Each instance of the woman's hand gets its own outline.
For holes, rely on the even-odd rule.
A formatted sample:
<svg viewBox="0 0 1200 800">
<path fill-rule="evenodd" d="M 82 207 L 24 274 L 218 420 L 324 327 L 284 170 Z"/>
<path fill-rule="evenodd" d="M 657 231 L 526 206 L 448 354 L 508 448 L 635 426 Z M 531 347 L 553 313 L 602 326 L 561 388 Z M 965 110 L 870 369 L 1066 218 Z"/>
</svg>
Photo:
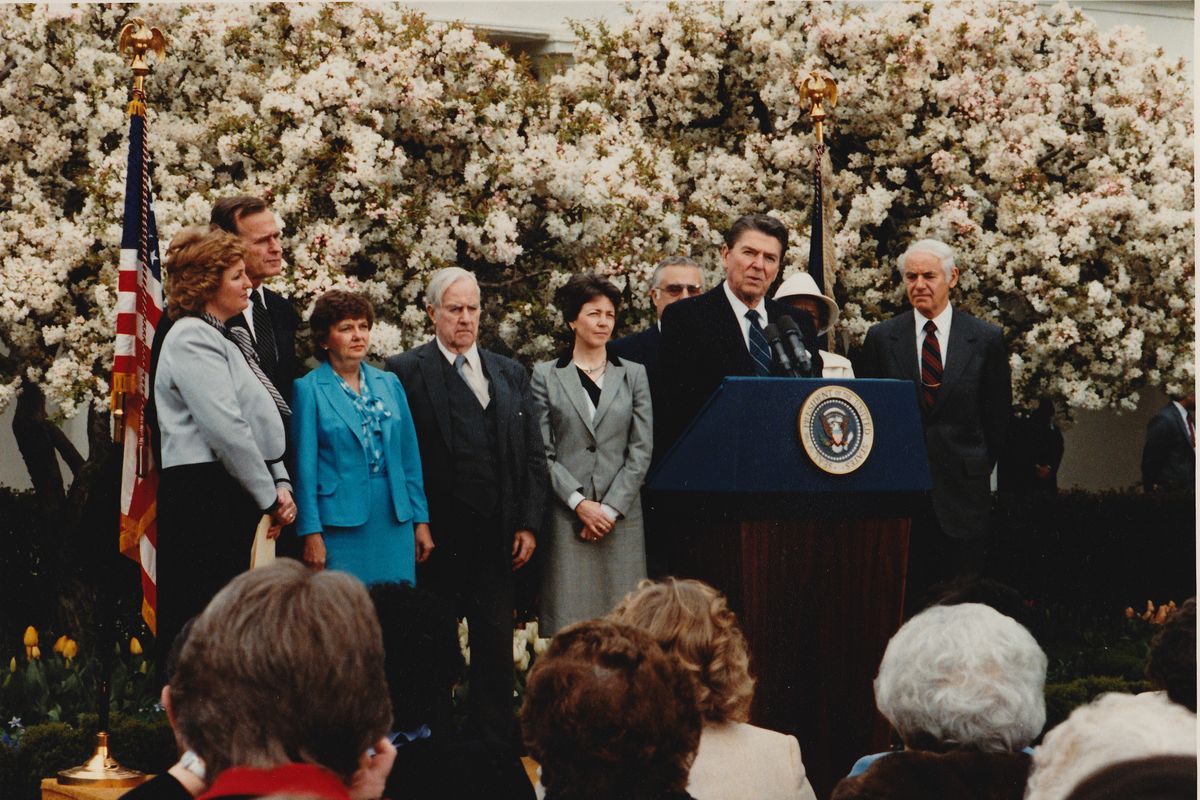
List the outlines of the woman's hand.
<svg viewBox="0 0 1200 800">
<path fill-rule="evenodd" d="M 431 535 L 430 527 L 428 523 L 414 523 L 415 555 L 416 563 L 424 563 L 429 557 L 435 545 Z"/>
<path fill-rule="evenodd" d="M 325 568 L 326 564 L 326 549 L 324 544 L 322 535 L 319 533 L 304 535 L 304 548 L 302 557 L 305 564 L 314 570 L 321 570 Z"/>
<path fill-rule="evenodd" d="M 272 524 L 267 535 L 271 539 L 277 538 L 283 526 L 289 525 L 295 521 L 297 510 L 290 489 L 280 486 L 277 490 L 277 505 L 271 516 Z"/>
<path fill-rule="evenodd" d="M 396 749 L 386 737 L 376 742 L 374 746 L 375 754 L 365 753 L 360 757 L 358 770 L 353 774 L 348 794 L 351 800 L 377 800 L 383 796 L 387 777 L 390 773 L 396 756 Z"/>
<path fill-rule="evenodd" d="M 614 523 L 603 511 L 600 503 L 590 500 L 583 500 L 576 507 L 575 512 L 584 524 L 584 528 L 580 535 L 584 540 L 597 541 L 605 536 L 612 530 Z"/>
</svg>

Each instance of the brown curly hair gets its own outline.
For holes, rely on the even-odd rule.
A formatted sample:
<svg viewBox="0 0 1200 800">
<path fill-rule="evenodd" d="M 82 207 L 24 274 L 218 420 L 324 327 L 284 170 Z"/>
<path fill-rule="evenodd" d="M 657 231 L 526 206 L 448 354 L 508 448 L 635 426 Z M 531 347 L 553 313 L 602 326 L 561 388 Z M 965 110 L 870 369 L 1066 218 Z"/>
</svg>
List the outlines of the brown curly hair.
<svg viewBox="0 0 1200 800">
<path fill-rule="evenodd" d="M 678 662 L 663 651 L 649 634 L 637 628 L 600 619 L 571 625 L 555 636 L 547 652 L 537 660 L 528 678 L 521 720 L 525 743 L 542 768 L 542 781 L 548 795 L 560 800 L 651 800 L 669 791 L 682 792 L 686 786 L 691 763 L 698 747 L 702 723 L 694 701 L 693 688 Z"/>
<path fill-rule="evenodd" d="M 310 333 L 314 356 L 321 361 L 326 361 L 329 357 L 324 346 L 330 332 L 335 325 L 344 320 L 366 319 L 369 328 L 372 327 L 375 319 L 373 305 L 365 296 L 347 291 L 334 289 L 327 292 L 316 300 L 310 318 Z"/>
<path fill-rule="evenodd" d="M 726 598 L 710 586 L 698 580 L 667 578 L 659 582 L 644 580 L 608 616 L 612 620 L 641 628 L 655 637 L 663 649 L 676 657 L 694 681 L 698 709 L 705 720 L 716 723 L 728 721 L 748 721 L 756 683 L 751 674 L 747 643 L 736 616 L 728 606 Z"/>
<path fill-rule="evenodd" d="M 239 237 L 209 226 L 192 226 L 182 230 L 173 237 L 168 247 L 165 265 L 168 314 L 171 320 L 184 316 L 198 316 L 203 312 L 206 302 L 214 297 L 220 284 L 222 273 L 245 258 L 246 248 Z"/>
</svg>

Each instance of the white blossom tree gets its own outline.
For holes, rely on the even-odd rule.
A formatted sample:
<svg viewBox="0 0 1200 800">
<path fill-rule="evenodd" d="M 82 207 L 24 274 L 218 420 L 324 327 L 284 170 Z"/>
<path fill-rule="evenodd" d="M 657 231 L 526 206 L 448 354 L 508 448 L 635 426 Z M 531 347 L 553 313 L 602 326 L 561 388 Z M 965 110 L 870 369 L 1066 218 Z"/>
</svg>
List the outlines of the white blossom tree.
<svg viewBox="0 0 1200 800">
<path fill-rule="evenodd" d="M 840 269 L 836 290 L 852 338 L 903 304 L 892 261 L 910 239 L 937 234 L 957 249 L 964 272 L 957 302 L 1007 329 L 1019 400 L 1050 396 L 1074 408 L 1132 407 L 1146 384 L 1177 389 L 1193 381 L 1192 89 L 1180 64 L 1171 64 L 1130 30 L 1102 35 L 1077 12 L 1020 4 L 690 4 L 642 7 L 619 28 L 581 26 L 575 64 L 543 85 L 523 65 L 458 25 L 434 24 L 395 5 L 3 6 L 0 102 L 0 407 L 16 399 L 18 438 L 39 495 L 80 500 L 104 445 L 124 170 L 128 71 L 115 50 L 115 34 L 130 16 L 142 15 L 169 35 L 168 57 L 146 81 L 158 220 L 164 242 L 182 226 L 205 221 L 213 199 L 240 190 L 266 195 L 285 221 L 290 267 L 278 285 L 302 310 L 334 284 L 366 291 L 380 310 L 372 350 L 379 357 L 419 342 L 427 332 L 420 295 L 430 271 L 454 263 L 477 271 L 485 290 L 487 342 L 532 360 L 550 354 L 560 322 L 548 299 L 570 273 L 593 268 L 613 277 L 632 300 L 627 323 L 647 312 L 644 292 L 650 266 L 663 255 L 686 252 L 714 270 L 721 229 L 740 213 L 768 209 L 796 232 L 786 268 L 805 266 L 811 133 L 793 85 L 796 75 L 820 68 L 835 77 L 841 96 L 831 131 L 833 210 Z M 60 432 L 46 408 L 60 415 L 88 412 L 91 451 L 81 455 Z M 76 476 L 67 491 L 53 454 L 57 449 Z"/>
</svg>

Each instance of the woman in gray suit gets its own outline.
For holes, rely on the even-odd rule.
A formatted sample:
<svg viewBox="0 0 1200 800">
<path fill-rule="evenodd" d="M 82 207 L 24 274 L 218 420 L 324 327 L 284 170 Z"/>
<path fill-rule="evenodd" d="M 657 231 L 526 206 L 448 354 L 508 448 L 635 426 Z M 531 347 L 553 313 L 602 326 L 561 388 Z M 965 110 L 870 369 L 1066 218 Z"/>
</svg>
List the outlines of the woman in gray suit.
<svg viewBox="0 0 1200 800">
<path fill-rule="evenodd" d="M 212 597 L 232 578 L 247 568 L 254 534 L 262 515 L 271 515 L 272 535 L 295 519 L 296 509 L 283 459 L 288 406 L 261 369 L 246 327 L 229 328 L 224 323 L 247 308 L 250 285 L 244 266 L 245 247 L 239 238 L 219 230 L 197 227 L 184 230 L 171 241 L 166 262 L 169 327 L 152 378 L 153 398 L 161 440 L 160 472 L 157 499 L 157 648 L 162 656 L 186 620 L 202 611 Z"/>
<path fill-rule="evenodd" d="M 549 510 L 543 547 L 541 629 L 549 636 L 571 623 L 602 616 L 646 575 L 640 489 L 649 468 L 652 448 L 652 408 L 645 367 L 608 354 L 606 346 L 613 332 L 620 293 L 613 284 L 591 273 L 573 276 L 559 292 L 558 305 L 574 337 L 573 346 L 557 360 L 536 364 L 531 380 L 532 390 L 540 407 L 541 427 L 549 464 L 552 489 L 557 499 Z"/>
</svg>

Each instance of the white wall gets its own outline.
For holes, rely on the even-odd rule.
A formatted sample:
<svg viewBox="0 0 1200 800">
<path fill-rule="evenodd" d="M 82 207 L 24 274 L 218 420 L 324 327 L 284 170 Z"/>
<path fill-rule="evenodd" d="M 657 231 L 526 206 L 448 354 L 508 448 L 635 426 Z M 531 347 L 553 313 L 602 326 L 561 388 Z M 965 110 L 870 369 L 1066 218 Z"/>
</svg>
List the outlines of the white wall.
<svg viewBox="0 0 1200 800">
<path fill-rule="evenodd" d="M 1060 486 L 1098 489 L 1128 486 L 1139 480 L 1140 453 L 1146 420 L 1166 402 L 1159 393 L 1145 391 L 1139 411 L 1120 415 L 1113 412 L 1087 412 L 1079 414 L 1073 427 L 1065 432 L 1066 450 L 1060 474 Z M 414 2 L 405 4 L 441 20 L 459 19 L 495 31 L 511 41 L 525 41 L 556 53 L 569 46 L 570 34 L 567 19 L 603 19 L 614 23 L 627 15 L 624 2 L 601 0 L 581 0 L 577 2 L 538 2 L 534 0 L 517 0 L 509 2 Z M 1085 10 L 1104 31 L 1119 25 L 1133 25 L 1145 29 L 1148 39 L 1162 47 L 1168 56 L 1184 58 L 1194 65 L 1194 11 L 1192 2 L 1110 2 L 1087 0 L 1071 3 Z M 12 409 L 0 414 L 0 485 L 26 489 L 31 486 L 11 432 Z M 86 448 L 85 421 L 82 416 L 65 425 L 70 437 L 82 448 Z"/>
</svg>

